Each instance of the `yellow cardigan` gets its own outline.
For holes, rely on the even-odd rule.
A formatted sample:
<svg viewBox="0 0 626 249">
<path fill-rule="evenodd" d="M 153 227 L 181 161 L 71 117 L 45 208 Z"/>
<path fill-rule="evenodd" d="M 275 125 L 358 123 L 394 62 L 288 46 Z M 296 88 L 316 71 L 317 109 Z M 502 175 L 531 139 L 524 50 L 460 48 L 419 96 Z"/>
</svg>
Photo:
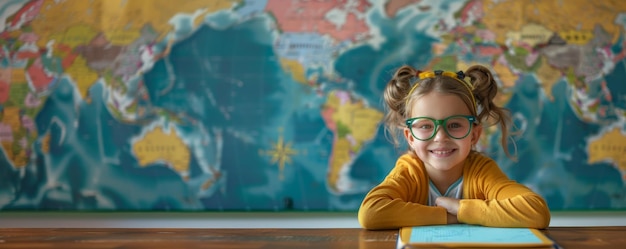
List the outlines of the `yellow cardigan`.
<svg viewBox="0 0 626 249">
<path fill-rule="evenodd" d="M 549 208 L 543 198 L 525 186 L 509 179 L 493 160 L 477 152 L 471 152 L 467 159 L 463 171 L 463 197 L 460 203 L 457 218 L 460 223 L 497 227 L 525 227 L 542 229 L 548 227 L 550 220 Z M 382 183 L 375 187 L 365 196 L 358 213 L 358 218 L 362 227 L 368 229 L 396 229 L 401 227 L 412 226 L 447 224 L 447 210 L 441 207 L 427 206 L 429 191 L 429 180 L 423 162 L 411 153 L 407 153 L 399 158 L 395 166 Z"/>
</svg>

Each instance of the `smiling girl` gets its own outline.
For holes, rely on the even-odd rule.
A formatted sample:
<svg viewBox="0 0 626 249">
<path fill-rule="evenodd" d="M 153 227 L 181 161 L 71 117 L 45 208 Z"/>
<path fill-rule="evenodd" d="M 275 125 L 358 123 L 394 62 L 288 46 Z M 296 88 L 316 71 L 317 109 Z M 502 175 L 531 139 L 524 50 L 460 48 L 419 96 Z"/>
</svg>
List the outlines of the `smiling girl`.
<svg viewBox="0 0 626 249">
<path fill-rule="evenodd" d="M 550 221 L 550 212 L 544 199 L 527 187 L 508 178 L 493 160 L 473 149 L 480 137 L 484 127 L 498 125 L 502 131 L 501 146 L 509 156 L 507 144 L 509 119 L 507 110 L 494 104 L 493 100 L 499 90 L 490 70 L 477 64 L 462 72 L 433 71 L 423 72 L 408 66 L 399 68 L 385 88 L 384 98 L 386 105 L 385 127 L 397 147 L 399 137 L 404 137 L 410 150 L 398 159 L 395 166 L 383 181 L 365 196 L 358 213 L 359 222 L 365 229 L 395 229 L 401 227 L 461 223 L 499 227 L 515 227 L 546 228 Z M 470 81 L 464 81 L 467 75 Z"/>
</svg>

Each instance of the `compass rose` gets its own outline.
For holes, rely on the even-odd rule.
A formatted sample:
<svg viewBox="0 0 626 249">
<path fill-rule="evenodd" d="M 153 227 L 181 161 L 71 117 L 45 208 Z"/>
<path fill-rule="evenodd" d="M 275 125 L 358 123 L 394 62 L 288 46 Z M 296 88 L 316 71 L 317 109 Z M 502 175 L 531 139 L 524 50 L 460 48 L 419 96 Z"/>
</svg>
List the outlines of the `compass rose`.
<svg viewBox="0 0 626 249">
<path fill-rule="evenodd" d="M 278 141 L 272 144 L 272 148 L 266 151 L 260 150 L 259 154 L 271 156 L 271 164 L 278 164 L 279 170 L 279 179 L 283 181 L 284 177 L 283 172 L 286 164 L 292 164 L 292 156 L 298 154 L 298 151 L 293 149 L 290 142 L 285 143 L 282 133 L 278 136 Z M 278 129 L 281 131 L 282 129 Z"/>
</svg>

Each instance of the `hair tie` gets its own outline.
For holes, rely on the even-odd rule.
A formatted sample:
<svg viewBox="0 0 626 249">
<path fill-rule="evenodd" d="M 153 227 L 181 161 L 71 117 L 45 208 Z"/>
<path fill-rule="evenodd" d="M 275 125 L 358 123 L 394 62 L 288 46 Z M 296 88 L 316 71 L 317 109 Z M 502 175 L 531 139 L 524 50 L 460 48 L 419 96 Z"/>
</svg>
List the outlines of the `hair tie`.
<svg viewBox="0 0 626 249">
<path fill-rule="evenodd" d="M 462 81 L 465 77 L 465 75 L 463 71 L 459 71 L 455 74 L 457 74 L 457 78 L 461 79 Z"/>
</svg>

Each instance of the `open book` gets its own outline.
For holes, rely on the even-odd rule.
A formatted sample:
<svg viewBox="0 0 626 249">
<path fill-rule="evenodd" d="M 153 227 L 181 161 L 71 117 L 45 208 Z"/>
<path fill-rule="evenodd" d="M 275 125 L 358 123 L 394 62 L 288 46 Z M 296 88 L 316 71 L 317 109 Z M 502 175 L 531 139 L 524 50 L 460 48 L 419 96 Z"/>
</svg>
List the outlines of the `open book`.
<svg viewBox="0 0 626 249">
<path fill-rule="evenodd" d="M 504 248 L 558 248 L 555 243 L 540 231 L 536 229 L 524 228 L 505 228 L 489 227 L 461 224 L 455 224 L 451 225 L 441 225 L 410 227 L 405 227 L 400 229 L 398 241 L 398 248 L 439 247 L 450 247 L 475 248 L 479 247 Z"/>
</svg>

